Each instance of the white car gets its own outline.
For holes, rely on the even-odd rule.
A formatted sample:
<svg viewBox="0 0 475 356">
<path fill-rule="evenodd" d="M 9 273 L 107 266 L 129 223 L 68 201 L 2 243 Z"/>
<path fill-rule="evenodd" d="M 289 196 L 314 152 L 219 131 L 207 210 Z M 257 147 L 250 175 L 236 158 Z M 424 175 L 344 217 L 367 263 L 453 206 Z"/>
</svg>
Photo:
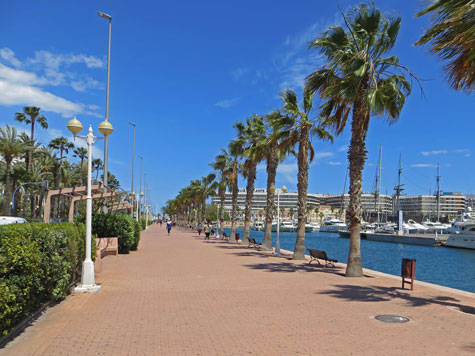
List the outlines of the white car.
<svg viewBox="0 0 475 356">
<path fill-rule="evenodd" d="M 27 222 L 24 218 L 18 217 L 0 216 L 0 225 L 18 224 Z"/>
</svg>

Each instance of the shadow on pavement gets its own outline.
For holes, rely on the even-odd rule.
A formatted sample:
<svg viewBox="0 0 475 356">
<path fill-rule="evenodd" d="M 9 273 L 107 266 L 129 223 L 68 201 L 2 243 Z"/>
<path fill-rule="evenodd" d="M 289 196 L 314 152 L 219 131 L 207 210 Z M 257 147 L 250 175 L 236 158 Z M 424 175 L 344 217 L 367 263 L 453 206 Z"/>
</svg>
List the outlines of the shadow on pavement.
<svg viewBox="0 0 475 356">
<path fill-rule="evenodd" d="M 333 289 L 316 293 L 319 294 L 325 294 L 348 301 L 372 302 L 387 301 L 397 299 L 404 300 L 411 306 L 417 307 L 435 304 L 450 307 L 454 307 L 461 311 L 469 307 L 458 303 L 460 301 L 452 297 L 445 296 L 441 296 L 429 298 L 415 296 L 409 292 L 411 291 L 395 287 L 371 286 L 347 285 L 335 285 Z"/>
<path fill-rule="evenodd" d="M 316 265 L 300 264 L 289 263 L 281 262 L 275 263 L 269 263 L 255 264 L 245 265 L 245 267 L 258 270 L 264 270 L 269 272 L 293 273 L 298 272 L 317 272 L 330 273 L 343 276 L 342 267 L 325 267 Z"/>
</svg>

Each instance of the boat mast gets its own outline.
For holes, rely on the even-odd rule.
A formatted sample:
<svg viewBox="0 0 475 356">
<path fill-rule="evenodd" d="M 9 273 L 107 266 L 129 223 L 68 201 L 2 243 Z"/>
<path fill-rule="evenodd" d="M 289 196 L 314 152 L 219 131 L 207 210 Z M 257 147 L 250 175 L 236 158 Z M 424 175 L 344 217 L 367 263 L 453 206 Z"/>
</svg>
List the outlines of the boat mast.
<svg viewBox="0 0 475 356">
<path fill-rule="evenodd" d="M 398 173 L 398 182 L 394 189 L 396 193 L 396 201 L 394 206 L 395 208 L 395 212 L 393 212 L 394 217 L 395 215 L 396 217 L 400 209 L 400 200 L 401 192 L 405 189 L 401 188 L 405 185 L 401 184 L 402 166 L 402 155 L 400 154 L 399 166 Z"/>
<path fill-rule="evenodd" d="M 341 197 L 341 211 L 340 216 L 342 215 L 345 210 L 344 209 L 344 199 L 346 190 L 347 180 L 349 171 L 349 167 L 348 165 L 346 171 L 345 176 L 345 180 L 344 184 L 343 193 Z M 343 219 L 343 220 L 346 224 L 346 214 L 345 212 Z"/>
<path fill-rule="evenodd" d="M 380 223 L 380 201 L 381 181 L 381 173 L 382 153 L 382 145 L 381 143 L 378 161 L 378 165 L 375 183 L 375 209 L 377 212 L 377 222 Z"/>
<path fill-rule="evenodd" d="M 438 162 L 437 171 L 437 178 L 436 176 L 437 182 L 437 222 L 439 222 L 440 216 L 440 177 L 440 165 Z"/>
</svg>

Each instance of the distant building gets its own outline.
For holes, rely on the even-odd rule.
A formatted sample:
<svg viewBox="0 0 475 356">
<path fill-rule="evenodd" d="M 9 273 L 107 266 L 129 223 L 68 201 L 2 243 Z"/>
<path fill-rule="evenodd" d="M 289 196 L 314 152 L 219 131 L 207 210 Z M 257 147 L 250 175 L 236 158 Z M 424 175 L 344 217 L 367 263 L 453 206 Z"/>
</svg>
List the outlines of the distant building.
<svg viewBox="0 0 475 356">
<path fill-rule="evenodd" d="M 367 221 L 372 220 L 369 218 L 373 218 L 377 217 L 378 209 L 379 205 L 379 212 L 381 217 L 388 216 L 392 214 L 392 197 L 388 195 L 380 195 L 379 199 L 375 194 L 363 193 L 361 197 L 361 202 L 363 213 L 363 218 Z M 346 210 L 348 209 L 350 197 L 349 194 L 325 194 L 321 196 L 320 201 L 321 204 L 329 205 L 335 209 L 342 209 Z"/>
<path fill-rule="evenodd" d="M 400 209 L 404 211 L 404 215 L 409 218 L 414 218 L 418 220 L 433 219 L 437 219 L 437 195 L 418 195 L 416 196 L 404 196 L 400 197 Z M 443 192 L 440 197 L 439 210 L 439 218 L 453 219 L 457 217 L 460 211 L 464 210 L 466 206 L 466 197 L 461 193 Z"/>
</svg>

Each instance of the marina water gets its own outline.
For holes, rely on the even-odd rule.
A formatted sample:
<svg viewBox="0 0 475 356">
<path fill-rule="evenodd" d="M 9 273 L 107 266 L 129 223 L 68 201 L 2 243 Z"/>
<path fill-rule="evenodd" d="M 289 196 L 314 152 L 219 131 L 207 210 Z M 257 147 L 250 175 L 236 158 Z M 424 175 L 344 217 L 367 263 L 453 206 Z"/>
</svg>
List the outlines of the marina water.
<svg viewBox="0 0 475 356">
<path fill-rule="evenodd" d="M 361 240 L 361 250 L 363 267 L 373 270 L 400 276 L 402 258 L 416 259 L 416 280 L 428 282 L 475 293 L 475 250 L 469 250 L 453 248 L 424 246 L 390 243 L 374 241 Z M 335 233 L 312 232 L 306 234 L 305 244 L 307 248 L 325 250 L 330 258 L 336 259 L 343 263 L 347 262 L 349 247 L 349 239 L 341 238 Z M 281 232 L 279 236 L 281 248 L 293 252 L 296 240 L 296 232 Z M 250 236 L 255 238 L 258 242 L 262 242 L 265 232 L 257 231 L 251 231 Z M 238 228 L 236 232 L 242 236 L 243 230 Z M 274 232 L 272 236 L 274 247 L 276 237 Z M 224 229 L 229 236 L 230 229 Z"/>
</svg>

